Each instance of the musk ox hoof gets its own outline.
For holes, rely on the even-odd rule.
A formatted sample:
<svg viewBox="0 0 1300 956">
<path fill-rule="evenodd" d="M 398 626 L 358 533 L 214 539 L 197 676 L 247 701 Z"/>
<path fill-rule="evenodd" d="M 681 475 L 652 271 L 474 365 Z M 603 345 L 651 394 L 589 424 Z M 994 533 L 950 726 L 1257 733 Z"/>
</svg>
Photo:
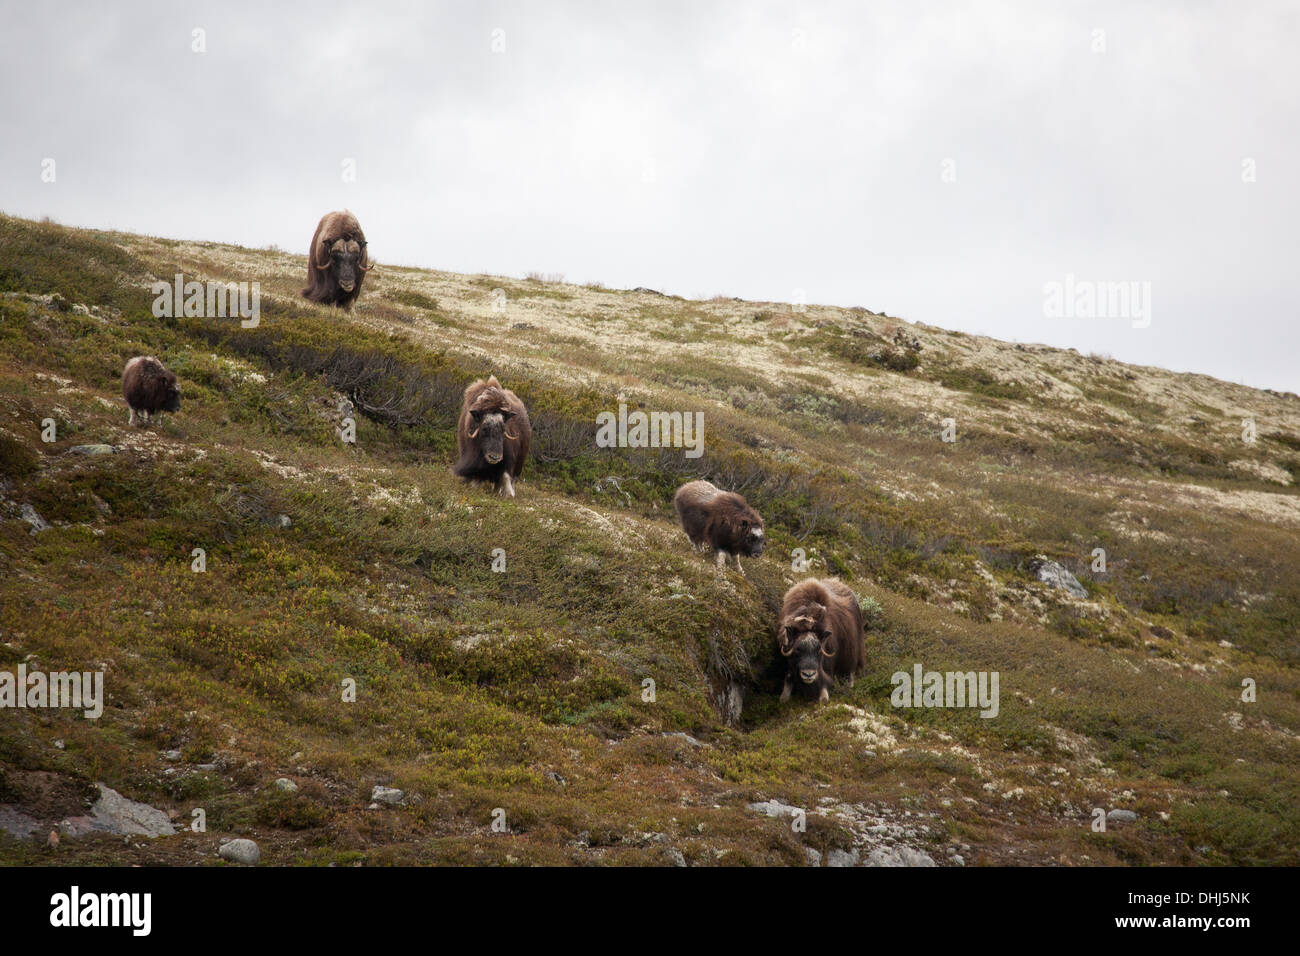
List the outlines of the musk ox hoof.
<svg viewBox="0 0 1300 956">
<path fill-rule="evenodd" d="M 818 698 L 818 703 L 828 702 L 830 697 L 828 688 L 823 687 L 820 692 Z"/>
</svg>

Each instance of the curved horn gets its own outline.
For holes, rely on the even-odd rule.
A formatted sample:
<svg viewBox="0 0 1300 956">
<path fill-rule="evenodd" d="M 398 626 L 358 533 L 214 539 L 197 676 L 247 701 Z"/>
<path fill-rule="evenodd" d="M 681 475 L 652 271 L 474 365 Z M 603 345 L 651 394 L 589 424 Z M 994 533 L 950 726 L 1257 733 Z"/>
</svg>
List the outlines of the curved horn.
<svg viewBox="0 0 1300 956">
<path fill-rule="evenodd" d="M 834 637 L 832 635 L 823 643 L 820 649 L 820 653 L 825 657 L 829 658 L 834 657 L 835 653 L 834 647 L 835 641 Z M 829 646 L 832 648 L 829 652 L 825 649 Z"/>
<path fill-rule="evenodd" d="M 315 268 L 324 271 L 328 271 L 332 263 L 328 261 L 325 265 L 320 265 L 315 256 L 313 256 L 313 264 Z M 326 247 L 328 251 L 328 246 L 326 246 Z"/>
<path fill-rule="evenodd" d="M 472 439 L 476 438 L 478 434 L 482 427 L 480 426 L 468 432 L 468 438 Z"/>
<path fill-rule="evenodd" d="M 507 429 L 505 429 L 504 434 L 507 439 L 514 440 L 518 440 L 519 436 L 517 434 L 513 434 Z"/>
<path fill-rule="evenodd" d="M 361 271 L 367 273 L 373 269 L 376 265 L 372 260 L 369 265 L 358 263 L 358 266 Z M 366 258 L 369 262 L 369 257 L 367 253 Z"/>
<path fill-rule="evenodd" d="M 795 649 L 794 644 L 789 644 L 787 650 L 787 643 L 784 641 L 779 641 L 779 649 L 783 657 L 788 657 L 792 655 Z"/>
</svg>

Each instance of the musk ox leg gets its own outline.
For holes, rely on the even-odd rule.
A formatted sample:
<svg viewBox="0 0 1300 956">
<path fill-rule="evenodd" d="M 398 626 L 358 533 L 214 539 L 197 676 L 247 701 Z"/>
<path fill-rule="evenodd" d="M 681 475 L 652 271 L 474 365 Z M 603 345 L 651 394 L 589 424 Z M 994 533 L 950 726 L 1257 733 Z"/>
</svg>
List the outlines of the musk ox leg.
<svg viewBox="0 0 1300 956">
<path fill-rule="evenodd" d="M 722 570 L 725 566 L 727 554 L 722 551 L 715 551 L 715 565 L 718 570 Z"/>
<path fill-rule="evenodd" d="M 136 426 L 136 410 L 130 407 L 129 426 Z"/>
<path fill-rule="evenodd" d="M 747 576 L 744 571 L 741 565 L 739 554 L 734 555 L 737 570 L 739 571 L 742 576 Z"/>
<path fill-rule="evenodd" d="M 851 690 L 854 686 L 855 680 L 855 675 L 851 674 L 849 677 L 848 685 Z"/>
<path fill-rule="evenodd" d="M 829 690 L 827 686 L 823 685 L 820 690 L 818 701 L 820 703 L 829 701 Z"/>
<path fill-rule="evenodd" d="M 515 497 L 515 493 L 511 477 L 508 472 L 503 472 L 498 482 L 498 490 L 501 495 L 505 497 Z"/>
<path fill-rule="evenodd" d="M 780 702 L 788 702 L 791 696 L 793 683 L 791 678 L 788 674 L 785 679 L 783 689 L 779 697 Z"/>
</svg>

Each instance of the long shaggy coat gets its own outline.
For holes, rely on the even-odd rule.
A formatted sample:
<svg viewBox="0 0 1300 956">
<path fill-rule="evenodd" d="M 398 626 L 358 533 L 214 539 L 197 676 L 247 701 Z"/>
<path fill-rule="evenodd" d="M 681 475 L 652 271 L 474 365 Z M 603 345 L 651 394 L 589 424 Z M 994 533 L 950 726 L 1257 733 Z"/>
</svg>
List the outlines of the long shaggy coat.
<svg viewBox="0 0 1300 956">
<path fill-rule="evenodd" d="M 740 494 L 722 491 L 708 481 L 697 480 L 681 485 L 674 497 L 674 506 L 684 531 L 695 548 L 711 548 L 715 554 L 718 565 L 722 566 L 729 555 L 735 558 L 737 568 L 743 572 L 739 559 L 742 554 L 753 558 L 761 555 L 765 539 L 763 519 Z"/>
<path fill-rule="evenodd" d="M 356 217 L 348 210 L 329 212 L 322 217 L 314 233 L 308 253 L 307 273 L 308 283 L 300 294 L 311 301 L 350 309 L 359 296 L 366 273 L 373 267 L 367 249 L 367 241 Z"/>
<path fill-rule="evenodd" d="M 787 700 L 796 685 L 807 695 L 816 694 L 820 700 L 827 700 L 834 678 L 848 678 L 851 687 L 854 675 L 862 669 L 865 661 L 865 645 L 862 614 L 856 595 L 838 579 L 809 579 L 793 585 L 785 594 L 776 632 L 778 648 L 789 664 L 781 700 Z"/>
<path fill-rule="evenodd" d="M 137 356 L 127 362 L 123 372 L 122 385 L 123 395 L 130 410 L 129 425 L 135 425 L 138 414 L 146 424 L 150 416 L 160 411 L 177 412 L 180 406 L 180 392 L 177 377 L 153 356 Z"/>
<path fill-rule="evenodd" d="M 477 380 L 466 388 L 457 427 L 458 460 L 453 469 L 456 475 L 468 480 L 493 481 L 501 495 L 514 497 L 513 479 L 520 477 L 530 448 L 531 428 L 527 410 L 523 402 L 510 390 L 501 386 L 494 375 L 485 380 Z"/>
</svg>

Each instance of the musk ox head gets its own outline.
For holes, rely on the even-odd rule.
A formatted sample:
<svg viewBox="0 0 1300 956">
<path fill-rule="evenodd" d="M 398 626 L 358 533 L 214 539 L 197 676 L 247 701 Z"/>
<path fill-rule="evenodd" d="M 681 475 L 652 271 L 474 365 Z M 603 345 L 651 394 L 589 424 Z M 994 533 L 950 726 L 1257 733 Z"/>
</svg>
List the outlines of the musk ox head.
<svg viewBox="0 0 1300 956">
<path fill-rule="evenodd" d="M 505 440 L 518 440 L 519 436 L 510 423 L 517 415 L 500 389 L 489 388 L 480 394 L 469 411 L 469 426 L 468 437 L 476 445 L 485 461 L 490 465 L 498 464 L 503 460 Z"/>
<path fill-rule="evenodd" d="M 351 293 L 357 288 L 363 276 L 372 266 L 368 264 L 365 242 L 352 239 L 338 238 L 330 242 L 321 242 L 318 247 L 318 259 L 315 266 L 318 270 L 325 272 L 343 293 Z"/>
<path fill-rule="evenodd" d="M 741 533 L 741 551 L 747 556 L 756 558 L 761 556 L 765 542 L 765 536 L 762 518 L 750 510 L 752 515 L 742 516 L 737 523 Z"/>
<path fill-rule="evenodd" d="M 801 685 L 809 691 L 831 684 L 831 676 L 825 668 L 836 652 L 835 637 L 825 623 L 825 608 L 818 603 L 802 607 L 783 620 L 778 637 L 779 652 L 787 659 L 790 680 L 797 686 Z"/>
<path fill-rule="evenodd" d="M 180 389 L 175 374 L 168 370 L 163 392 L 161 408 L 168 412 L 174 413 L 180 410 Z"/>
</svg>

